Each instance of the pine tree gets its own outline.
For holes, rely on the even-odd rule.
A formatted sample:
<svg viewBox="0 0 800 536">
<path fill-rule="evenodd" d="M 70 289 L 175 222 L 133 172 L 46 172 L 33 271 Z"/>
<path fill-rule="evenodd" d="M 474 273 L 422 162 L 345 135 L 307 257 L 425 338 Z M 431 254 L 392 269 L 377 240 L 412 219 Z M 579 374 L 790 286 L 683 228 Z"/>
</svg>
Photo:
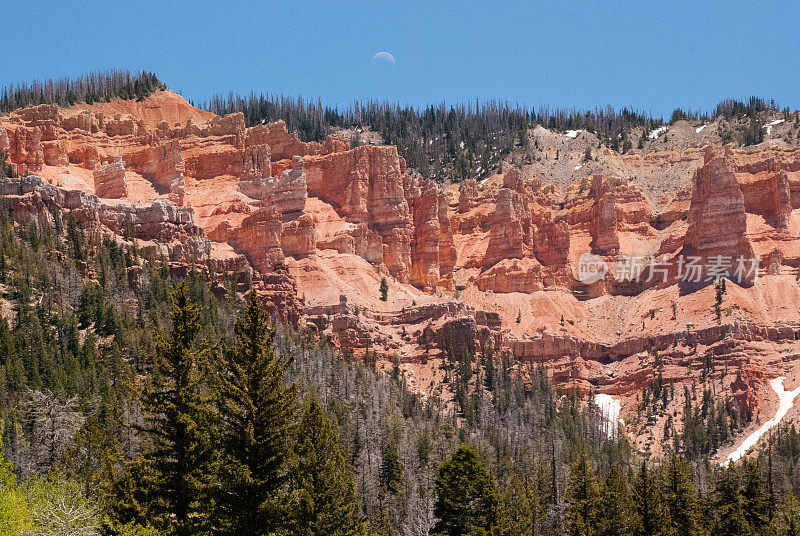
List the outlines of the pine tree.
<svg viewBox="0 0 800 536">
<path fill-rule="evenodd" d="M 671 535 L 672 531 L 670 529 L 659 486 L 655 474 L 649 470 L 647 463 L 643 462 L 634 482 L 633 489 L 633 499 L 634 505 L 633 514 L 633 536 L 652 536 Z"/>
<path fill-rule="evenodd" d="M 742 467 L 742 476 L 743 480 L 742 497 L 742 506 L 745 517 L 752 530 L 759 534 L 762 533 L 769 523 L 769 497 L 764 488 L 758 468 L 757 464 L 753 461 L 749 460 L 744 460 Z"/>
<path fill-rule="evenodd" d="M 734 468 L 729 468 L 721 473 L 714 485 L 712 504 L 714 516 L 713 533 L 718 535 L 735 536 L 743 536 L 753 534 L 745 515 L 741 495 L 738 471 Z"/>
<path fill-rule="evenodd" d="M 496 524 L 498 507 L 495 486 L 488 471 L 473 449 L 462 444 L 445 463 L 440 466 L 434 485 L 437 498 L 434 507 L 434 514 L 438 519 L 431 532 L 434 535 L 459 536 L 490 531 Z"/>
<path fill-rule="evenodd" d="M 361 518 L 359 501 L 355 491 L 355 482 L 329 418 L 318 402 L 312 400 L 307 406 L 298 429 L 298 438 L 295 450 L 297 464 L 292 474 L 290 488 L 295 498 L 291 508 L 291 533 L 307 536 L 347 536 L 364 534 L 367 528 Z"/>
<path fill-rule="evenodd" d="M 780 532 L 781 536 L 800 536 L 800 503 L 791 492 L 786 498 L 782 510 L 781 520 L 783 527 L 783 531 Z"/>
<path fill-rule="evenodd" d="M 393 494 L 397 493 L 402 476 L 402 466 L 399 460 L 397 449 L 397 445 L 392 441 L 388 441 L 383 450 L 381 467 L 380 472 L 380 482 L 386 490 Z"/>
<path fill-rule="evenodd" d="M 235 341 L 232 347 L 226 349 L 224 366 L 218 386 L 218 401 L 223 452 L 220 481 L 218 521 L 223 525 L 221 533 L 254 535 L 267 533 L 277 528 L 281 517 L 278 511 L 282 488 L 287 478 L 287 461 L 291 454 L 294 417 L 295 385 L 287 387 L 284 381 L 284 370 L 290 358 L 275 355 L 273 342 L 276 330 L 270 327 L 267 313 L 255 292 L 251 291 L 244 309 L 240 314 L 234 327 Z"/>
<path fill-rule="evenodd" d="M 380 282 L 379 292 L 380 294 L 380 300 L 385 302 L 388 298 L 388 289 L 389 291 L 387 280 L 384 276 Z"/>
<path fill-rule="evenodd" d="M 572 536 L 591 536 L 599 533 L 600 517 L 600 496 L 597 479 L 587 453 L 584 451 L 573 463 L 571 467 L 567 497 L 567 504 L 566 518 L 568 533 Z"/>
<path fill-rule="evenodd" d="M 156 341 L 155 369 L 152 383 L 145 391 L 142 402 L 149 424 L 141 429 L 152 439 L 152 446 L 143 456 L 145 464 L 155 473 L 148 480 L 150 485 L 143 493 L 151 519 L 156 519 L 179 536 L 193 534 L 207 522 L 208 508 L 202 504 L 205 499 L 211 454 L 210 441 L 210 404 L 203 394 L 200 377 L 200 368 L 204 353 L 196 347 L 195 340 L 200 329 L 200 308 L 188 299 L 185 287 L 181 285 L 171 294 L 172 326 L 168 334 L 157 334 Z"/>
<path fill-rule="evenodd" d="M 533 536 L 537 534 L 537 524 L 543 516 L 544 511 L 535 488 L 535 482 L 528 476 L 521 476 L 515 473 L 511 478 L 502 498 L 501 508 L 498 525 L 499 533 L 505 536 Z"/>
<path fill-rule="evenodd" d="M 612 467 L 609 472 L 603 484 L 602 495 L 602 504 L 601 529 L 599 533 L 602 536 L 629 536 L 631 532 L 630 522 L 631 510 L 631 499 L 627 484 L 620 474 L 616 467 Z"/>
<path fill-rule="evenodd" d="M 688 467 L 683 459 L 674 454 L 662 468 L 662 481 L 664 500 L 671 527 L 677 536 L 690 536 L 697 535 L 700 531 L 700 523 L 696 496 L 691 474 Z"/>
</svg>

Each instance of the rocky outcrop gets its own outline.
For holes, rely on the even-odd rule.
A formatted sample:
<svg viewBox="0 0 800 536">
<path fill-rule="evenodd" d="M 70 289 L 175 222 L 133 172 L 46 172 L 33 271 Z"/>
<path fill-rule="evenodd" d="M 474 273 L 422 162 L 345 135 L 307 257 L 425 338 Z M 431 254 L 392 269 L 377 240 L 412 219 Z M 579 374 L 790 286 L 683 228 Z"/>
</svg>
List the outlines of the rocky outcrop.
<svg viewBox="0 0 800 536">
<path fill-rule="evenodd" d="M 503 259 L 522 258 L 526 252 L 526 248 L 530 243 L 531 216 L 529 207 L 521 194 L 509 188 L 503 187 L 496 198 L 494 216 L 491 224 L 489 242 L 486 255 L 483 261 L 483 266 L 491 266 Z"/>
<path fill-rule="evenodd" d="M 280 213 L 273 207 L 264 207 L 255 211 L 244 219 L 240 227 L 231 230 L 226 221 L 209 236 L 216 241 L 228 241 L 236 252 L 245 255 L 255 269 L 262 274 L 269 274 L 276 266 L 284 264 L 284 254 L 281 248 L 282 227 Z"/>
<path fill-rule="evenodd" d="M 773 172 L 761 172 L 754 175 L 742 173 L 737 173 L 737 180 L 742 194 L 746 212 L 764 216 L 768 223 L 777 229 L 786 230 L 789 224 L 789 217 L 792 211 L 791 193 L 788 175 L 785 171 L 780 170 Z"/>
<path fill-rule="evenodd" d="M 290 158 L 294 156 L 321 155 L 343 152 L 349 150 L 349 145 L 345 139 L 338 135 L 329 135 L 321 144 L 317 142 L 301 142 L 295 133 L 289 133 L 283 119 L 275 122 L 255 126 L 247 130 L 246 139 L 246 146 L 265 144 L 269 145 L 273 162 Z"/>
<path fill-rule="evenodd" d="M 245 146 L 242 169 L 241 182 L 253 182 L 270 176 L 271 170 L 271 158 L 269 145 L 264 144 Z M 243 192 L 249 195 L 243 188 Z"/>
<path fill-rule="evenodd" d="M 179 206 L 183 204 L 185 189 L 185 180 L 184 176 L 185 166 L 180 150 L 180 144 L 176 139 L 151 149 L 150 154 L 151 159 L 148 163 L 148 168 L 153 169 L 152 178 L 153 183 L 159 193 L 165 193 L 169 195 L 169 199 Z"/>
<path fill-rule="evenodd" d="M 475 179 L 467 179 L 462 182 L 460 186 L 458 206 L 458 213 L 464 213 L 469 212 L 475 205 L 475 200 L 477 196 L 477 184 Z"/>
<path fill-rule="evenodd" d="M 264 205 L 275 206 L 280 212 L 284 221 L 298 217 L 304 208 L 307 195 L 307 177 L 303 170 L 303 159 L 296 155 L 292 161 L 292 167 L 281 172 L 279 177 L 242 178 L 239 182 L 239 189 L 246 195 L 254 199 L 262 200 Z"/>
<path fill-rule="evenodd" d="M 41 129 L 37 127 L 31 127 L 15 126 L 6 128 L 8 140 L 8 152 L 11 162 L 17 164 L 21 174 L 27 171 L 33 173 L 41 171 L 44 161 L 44 154 L 41 141 Z"/>
<path fill-rule="evenodd" d="M 563 266 L 567 264 L 569 255 L 570 241 L 570 229 L 568 224 L 564 218 L 553 220 L 548 218 L 534 223 L 532 240 L 535 255 L 537 260 L 542 264 L 548 266 Z"/>
<path fill-rule="evenodd" d="M 159 199 L 150 204 L 124 203 L 106 204 L 96 196 L 82 191 L 59 188 L 45 183 L 37 176 L 0 180 L 0 194 L 16 205 L 15 214 L 27 213 L 31 217 L 37 218 L 45 217 L 57 210 L 75 219 L 87 233 L 93 231 L 138 241 L 140 250 L 174 262 L 192 263 L 204 263 L 208 262 L 211 246 L 200 227 L 195 224 L 193 214 L 190 210 L 175 206 L 165 200 Z"/>
<path fill-rule="evenodd" d="M 411 249 L 411 271 L 410 282 L 425 291 L 435 293 L 440 283 L 451 289 L 453 285 L 444 282 L 451 279 L 456 259 L 446 200 L 435 183 L 429 180 L 415 181 L 407 187 L 406 195 L 413 212 L 414 236 Z"/>
<path fill-rule="evenodd" d="M 616 255 L 619 251 L 619 241 L 616 230 L 616 216 L 615 195 L 612 190 L 601 195 L 595 205 L 595 210 L 592 228 L 592 235 L 593 239 L 591 245 L 592 252 L 596 254 L 609 256 Z"/>
<path fill-rule="evenodd" d="M 700 257 L 702 265 L 707 266 L 711 257 L 723 257 L 734 260 L 740 257 L 751 260 L 754 256 L 753 249 L 747 238 L 747 219 L 744 200 L 730 157 L 730 149 L 726 148 L 725 153 L 719 155 L 711 149 L 707 150 L 704 166 L 697 171 L 688 216 L 688 225 L 682 251 L 684 255 Z M 745 284 L 751 282 L 752 274 L 749 280 L 737 278 L 739 283 Z"/>
<path fill-rule="evenodd" d="M 362 146 L 345 152 L 319 156 L 309 156 L 303 159 L 307 180 L 308 195 L 317 197 L 332 205 L 338 214 L 349 222 L 366 225 L 380 236 L 383 242 L 383 262 L 395 278 L 403 282 L 409 281 L 411 269 L 412 216 L 404 191 L 405 165 L 394 147 Z"/>
<path fill-rule="evenodd" d="M 300 257 L 312 254 L 316 248 L 316 237 L 314 223 L 312 217 L 307 214 L 303 214 L 296 219 L 283 224 L 282 228 L 281 243 L 281 247 L 285 256 Z"/>
<path fill-rule="evenodd" d="M 125 178 L 125 164 L 121 157 L 116 157 L 113 162 L 104 162 L 99 168 L 94 171 L 94 185 L 96 195 L 101 198 L 114 199 L 122 199 L 126 197 L 128 193 Z"/>
</svg>

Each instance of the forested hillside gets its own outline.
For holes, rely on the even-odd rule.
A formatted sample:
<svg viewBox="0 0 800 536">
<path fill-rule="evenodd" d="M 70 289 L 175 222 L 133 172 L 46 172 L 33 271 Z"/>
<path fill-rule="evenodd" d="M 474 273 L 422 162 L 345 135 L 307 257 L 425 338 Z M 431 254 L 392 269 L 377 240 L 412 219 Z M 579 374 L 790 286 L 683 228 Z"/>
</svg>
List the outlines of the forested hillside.
<svg viewBox="0 0 800 536">
<path fill-rule="evenodd" d="M 86 234 L 72 219 L 57 212 L 31 220 L 4 203 L 0 212 L 0 413 L 5 462 L 0 469 L 0 533 L 11 534 L 511 534 L 797 534 L 799 513 L 795 495 L 800 492 L 800 439 L 794 427 L 780 429 L 757 458 L 723 471 L 683 445 L 661 466 L 630 446 L 577 391 L 557 392 L 543 367 L 517 361 L 511 353 L 451 356 L 443 365 L 453 386 L 424 401 L 409 391 L 399 366 L 386 373 L 376 370 L 374 359 L 355 360 L 308 334 L 273 325 L 250 289 L 225 277 L 215 287 L 205 267 L 170 264 L 100 234 Z M 688 394 L 696 418 L 708 407 Z M 686 427 L 700 435 L 704 427 Z"/>
</svg>

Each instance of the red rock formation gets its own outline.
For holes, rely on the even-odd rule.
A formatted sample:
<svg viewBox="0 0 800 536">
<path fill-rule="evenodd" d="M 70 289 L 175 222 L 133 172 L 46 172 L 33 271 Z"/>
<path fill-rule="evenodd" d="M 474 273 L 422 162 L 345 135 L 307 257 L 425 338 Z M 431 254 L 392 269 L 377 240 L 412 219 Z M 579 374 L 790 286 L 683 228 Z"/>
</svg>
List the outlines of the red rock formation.
<svg viewBox="0 0 800 536">
<path fill-rule="evenodd" d="M 445 280 L 451 280 L 456 257 L 450 225 L 446 198 L 440 193 L 436 184 L 431 180 L 412 181 L 407 188 L 406 195 L 413 212 L 414 233 L 411 250 L 411 270 L 410 283 L 429 292 L 435 292 L 441 281 L 446 288 L 452 288 L 452 282 L 446 284 Z"/>
<path fill-rule="evenodd" d="M 301 257 L 311 254 L 316 250 L 316 237 L 314 223 L 312 217 L 306 213 L 297 218 L 282 225 L 281 247 L 285 256 Z"/>
<path fill-rule="evenodd" d="M 697 171 L 688 216 L 688 225 L 682 250 L 685 255 L 702 257 L 702 265 L 707 266 L 711 257 L 721 256 L 736 260 L 740 257 L 750 259 L 754 257 L 753 249 L 746 237 L 747 231 L 747 220 L 744 199 L 737 180 L 730 157 L 730 149 L 726 148 L 724 155 L 718 155 L 711 149 L 707 150 L 704 166 Z M 741 280 L 742 284 L 749 280 Z"/>
<path fill-rule="evenodd" d="M 504 187 L 500 191 L 497 197 L 495 211 L 490 230 L 489 244 L 483 262 L 483 266 L 491 266 L 502 259 L 521 258 L 526 254 L 526 249 L 530 244 L 530 234 L 531 216 L 529 207 L 522 195 L 512 189 Z"/>
<path fill-rule="evenodd" d="M 160 187 L 162 193 L 168 193 L 171 201 L 178 205 L 182 205 L 185 191 L 185 181 L 184 177 L 185 165 L 180 150 L 180 144 L 176 139 L 152 148 L 149 155 L 148 168 L 153 169 L 152 180 L 157 191 Z"/>
<path fill-rule="evenodd" d="M 100 198 L 115 199 L 121 199 L 126 197 L 128 193 L 125 178 L 125 164 L 119 156 L 112 163 L 104 162 L 103 165 L 94 171 L 94 180 L 95 192 Z"/>
<path fill-rule="evenodd" d="M 307 177 L 303 170 L 303 159 L 297 155 L 292 161 L 292 168 L 283 170 L 279 177 L 242 178 L 239 182 L 239 188 L 246 195 L 254 199 L 262 200 L 264 205 L 275 206 L 281 212 L 283 222 L 298 217 L 304 209 L 307 196 Z"/>
<path fill-rule="evenodd" d="M 352 223 L 364 223 L 382 237 L 384 249 L 383 261 L 394 277 L 404 282 L 409 280 L 411 267 L 412 218 L 404 190 L 405 165 L 394 147 L 362 146 L 346 152 L 320 156 L 309 156 L 303 159 L 307 178 L 308 194 L 330 203 L 343 218 Z"/>
<path fill-rule="evenodd" d="M 272 206 L 258 209 L 243 220 L 241 226 L 232 230 L 228 226 L 223 224 L 226 228 L 219 228 L 209 235 L 215 241 L 227 240 L 237 253 L 244 254 L 248 259 L 254 268 L 262 274 L 268 274 L 278 265 L 282 265 L 284 261 L 284 255 L 281 249 L 281 242 L 282 226 L 279 212 Z"/>
<path fill-rule="evenodd" d="M 262 178 L 270 176 L 271 170 L 271 158 L 269 145 L 265 144 L 253 145 L 245 147 L 242 170 L 242 181 L 255 181 Z"/>
</svg>

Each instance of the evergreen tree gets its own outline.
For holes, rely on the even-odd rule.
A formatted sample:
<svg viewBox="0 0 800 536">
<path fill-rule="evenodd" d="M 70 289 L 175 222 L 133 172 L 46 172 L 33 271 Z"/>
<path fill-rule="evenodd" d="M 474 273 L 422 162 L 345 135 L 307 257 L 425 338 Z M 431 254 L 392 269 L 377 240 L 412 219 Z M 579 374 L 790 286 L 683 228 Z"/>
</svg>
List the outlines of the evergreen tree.
<svg viewBox="0 0 800 536">
<path fill-rule="evenodd" d="M 742 467 L 742 476 L 743 480 L 742 497 L 742 506 L 745 517 L 752 530 L 760 535 L 769 523 L 769 497 L 763 485 L 756 462 L 749 460 L 744 460 Z"/>
<path fill-rule="evenodd" d="M 537 524 L 543 516 L 543 509 L 535 488 L 535 482 L 527 476 L 521 476 L 515 473 L 511 478 L 502 498 L 501 508 L 498 525 L 499 533 L 505 536 L 535 536 L 537 532 Z"/>
<path fill-rule="evenodd" d="M 431 532 L 435 535 L 458 536 L 469 534 L 489 533 L 496 524 L 498 506 L 495 486 L 488 471 L 473 449 L 462 444 L 445 463 L 440 466 L 434 485 L 437 498 L 434 507 L 434 514 L 438 519 Z"/>
<path fill-rule="evenodd" d="M 269 326 L 268 315 L 256 293 L 251 291 L 244 309 L 240 314 L 234 327 L 235 343 L 225 351 L 225 368 L 220 375 L 218 398 L 223 454 L 220 474 L 219 507 L 218 521 L 222 524 L 222 533 L 255 535 L 268 533 L 279 524 L 278 504 L 283 502 L 279 494 L 287 477 L 287 460 L 291 456 L 294 415 L 295 386 L 287 387 L 284 382 L 284 371 L 289 359 L 275 354 L 273 342 L 276 330 Z"/>
<path fill-rule="evenodd" d="M 572 536 L 592 536 L 599 533 L 600 517 L 600 496 L 597 479 L 587 453 L 584 451 L 573 463 L 571 467 L 567 497 L 567 505 L 566 518 L 568 533 Z"/>
<path fill-rule="evenodd" d="M 633 536 L 651 536 L 672 535 L 668 521 L 656 475 L 648 468 L 647 463 L 643 462 L 634 482 L 633 489 L 633 499 L 634 505 L 633 514 Z"/>
<path fill-rule="evenodd" d="M 195 340 L 200 328 L 200 308 L 188 299 L 185 287 L 182 283 L 171 295 L 171 313 L 172 327 L 167 335 L 157 334 L 156 341 L 155 366 L 152 384 L 147 387 L 142 402 L 149 424 L 141 429 L 152 439 L 152 446 L 143 456 L 145 465 L 154 472 L 143 494 L 149 516 L 179 536 L 194 534 L 207 523 L 208 505 L 206 501 L 207 479 L 210 472 L 210 405 L 202 390 L 200 371 L 203 352 L 197 349 Z"/>
<path fill-rule="evenodd" d="M 319 404 L 313 399 L 306 408 L 298 430 L 298 438 L 295 450 L 297 465 L 292 474 L 290 487 L 295 499 L 291 507 L 291 533 L 306 536 L 341 536 L 360 535 L 366 533 L 366 526 L 361 518 L 359 501 L 355 491 L 354 478 L 347 464 L 336 434 L 328 416 Z"/>
<path fill-rule="evenodd" d="M 630 495 L 627 484 L 620 474 L 616 467 L 612 467 L 609 472 L 603 484 L 601 505 L 602 503 L 601 529 L 599 533 L 603 536 L 627 536 L 631 534 L 630 520 L 631 512 Z"/>
<path fill-rule="evenodd" d="M 735 536 L 745 536 L 753 533 L 745 516 L 740 489 L 738 471 L 734 468 L 730 468 L 721 472 L 714 485 L 712 505 L 714 514 L 713 533 L 718 535 Z"/>
<path fill-rule="evenodd" d="M 388 297 L 388 285 L 387 280 L 384 276 L 380 282 L 379 292 L 380 294 L 380 300 L 383 301 L 387 301 Z"/>
<path fill-rule="evenodd" d="M 783 530 L 779 532 L 780 536 L 800 536 L 800 503 L 791 492 L 787 497 L 783 506 L 781 520 Z"/>
<path fill-rule="evenodd" d="M 397 493 L 402 476 L 402 466 L 399 460 L 397 449 L 397 445 L 392 441 L 388 441 L 383 450 L 382 460 L 380 474 L 380 481 L 387 491 L 391 493 Z"/>
<path fill-rule="evenodd" d="M 673 454 L 662 468 L 662 481 L 664 500 L 671 527 L 677 536 L 693 536 L 700 533 L 700 523 L 696 496 L 690 470 L 683 459 Z"/>
</svg>

